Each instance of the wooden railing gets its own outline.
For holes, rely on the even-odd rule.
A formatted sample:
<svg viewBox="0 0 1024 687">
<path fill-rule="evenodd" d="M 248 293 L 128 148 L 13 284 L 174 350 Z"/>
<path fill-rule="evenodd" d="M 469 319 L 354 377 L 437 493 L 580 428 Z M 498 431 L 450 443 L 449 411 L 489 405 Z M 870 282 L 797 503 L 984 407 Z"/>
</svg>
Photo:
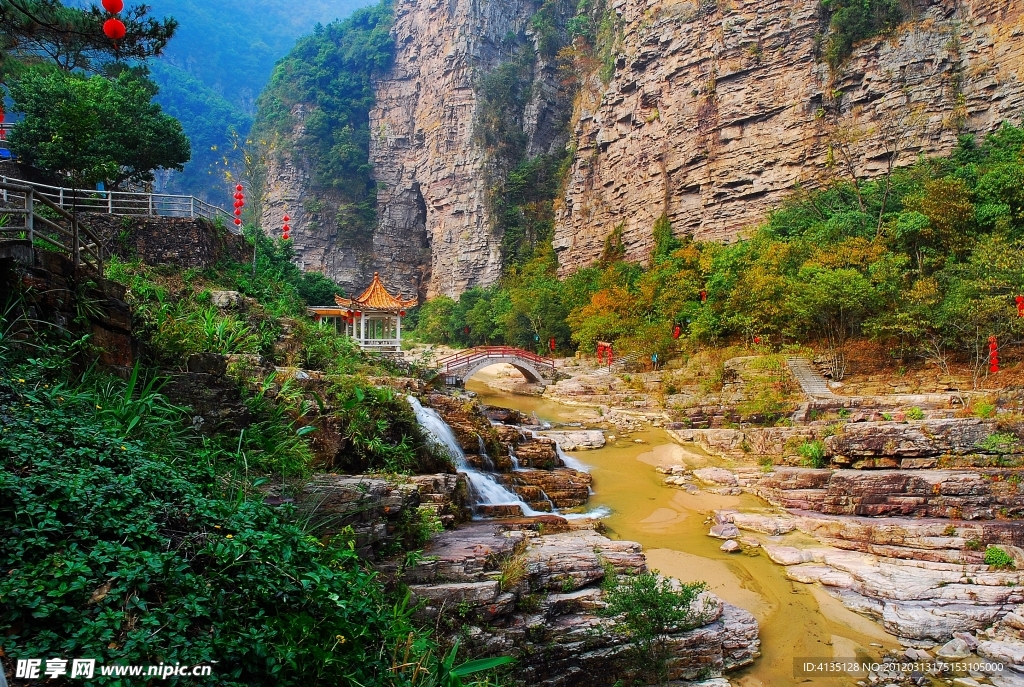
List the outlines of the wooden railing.
<svg viewBox="0 0 1024 687">
<path fill-rule="evenodd" d="M 0 239 L 24 240 L 29 246 L 61 252 L 69 255 L 77 266 L 86 266 L 102 277 L 105 252 L 100 239 L 87 227 L 81 224 L 77 215 L 70 213 L 31 186 L 9 182 L 5 177 L 0 179 Z"/>
<path fill-rule="evenodd" d="M 439 360 L 438 364 L 445 373 L 451 373 L 457 369 L 484 359 L 505 358 L 519 358 L 544 367 L 549 367 L 552 371 L 556 368 L 553 360 L 522 349 L 506 346 L 482 346 L 463 351 Z"/>
<path fill-rule="evenodd" d="M 75 213 L 84 212 L 117 215 L 204 218 L 212 221 L 221 218 L 229 230 L 237 234 L 241 232 L 233 225 L 234 217 L 225 210 L 195 197 L 181 195 L 63 188 L 4 177 L 0 177 L 0 181 L 31 187 L 37 198 L 45 198 L 65 210 L 70 210 Z"/>
</svg>

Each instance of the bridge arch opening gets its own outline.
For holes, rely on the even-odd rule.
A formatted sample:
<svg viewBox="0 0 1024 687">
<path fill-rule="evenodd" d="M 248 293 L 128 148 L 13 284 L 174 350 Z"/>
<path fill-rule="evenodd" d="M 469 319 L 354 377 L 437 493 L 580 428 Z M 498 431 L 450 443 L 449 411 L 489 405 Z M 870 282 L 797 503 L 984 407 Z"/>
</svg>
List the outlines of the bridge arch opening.
<svg viewBox="0 0 1024 687">
<path fill-rule="evenodd" d="M 489 378 L 496 380 L 507 380 L 512 383 L 543 383 L 543 380 L 536 371 L 514 362 L 493 362 L 473 369 L 463 379 L 467 382 L 474 378 L 479 381 L 483 381 Z"/>
</svg>

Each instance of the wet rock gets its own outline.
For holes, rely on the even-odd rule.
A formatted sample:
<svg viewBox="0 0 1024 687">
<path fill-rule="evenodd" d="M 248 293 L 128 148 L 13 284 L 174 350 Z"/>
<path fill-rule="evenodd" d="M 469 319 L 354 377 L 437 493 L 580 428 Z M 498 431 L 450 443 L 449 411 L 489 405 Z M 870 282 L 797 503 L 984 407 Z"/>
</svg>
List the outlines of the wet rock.
<svg viewBox="0 0 1024 687">
<path fill-rule="evenodd" d="M 726 469 L 715 467 L 708 467 L 694 470 L 693 474 L 696 478 L 705 483 L 732 487 L 738 485 L 738 481 L 736 475 Z"/>
<path fill-rule="evenodd" d="M 560 468 L 552 470 L 541 470 L 525 469 L 502 475 L 497 475 L 499 481 L 513 489 L 528 501 L 540 500 L 541 496 L 537 494 L 536 498 L 528 498 L 529 494 L 523 488 L 532 488 L 543 492 L 556 508 L 572 508 L 584 505 L 589 497 L 592 478 L 590 474 L 568 468 Z"/>
<path fill-rule="evenodd" d="M 739 536 L 739 529 L 732 523 L 715 524 L 710 530 L 709 535 L 710 536 L 722 539 L 731 539 Z"/>
<path fill-rule="evenodd" d="M 732 553 L 739 552 L 742 548 L 740 544 L 734 540 L 730 539 L 723 543 L 719 549 L 727 553 Z"/>
</svg>

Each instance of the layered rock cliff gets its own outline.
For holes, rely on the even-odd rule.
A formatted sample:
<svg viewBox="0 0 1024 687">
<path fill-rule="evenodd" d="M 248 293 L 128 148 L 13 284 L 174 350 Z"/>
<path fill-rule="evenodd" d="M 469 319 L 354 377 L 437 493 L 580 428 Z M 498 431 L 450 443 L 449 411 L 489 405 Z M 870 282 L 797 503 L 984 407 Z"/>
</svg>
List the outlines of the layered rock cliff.
<svg viewBox="0 0 1024 687">
<path fill-rule="evenodd" d="M 836 73 L 816 58 L 816 38 L 824 28 L 818 0 L 734 0 L 715 2 L 623 0 L 616 6 L 624 26 L 624 48 L 599 108 L 581 115 L 576 133 L 578 152 L 556 229 L 555 244 L 563 271 L 591 263 L 602 251 L 605 238 L 620 224 L 627 259 L 643 259 L 652 248 L 652 225 L 663 212 L 671 219 L 675 234 L 728 242 L 757 223 L 797 185 L 812 188 L 847 171 L 847 159 L 859 177 L 883 174 L 894 152 L 896 165 L 911 163 L 920 151 L 933 156 L 951 151 L 961 132 L 986 133 L 1005 120 L 1018 121 L 1024 106 L 1024 5 L 1020 0 L 933 0 L 917 3 L 913 16 L 895 35 L 866 41 Z"/>
<path fill-rule="evenodd" d="M 917 0 L 910 17 L 895 34 L 861 42 L 841 68 L 833 70 L 817 57 L 820 35 L 828 28 L 819 0 L 615 0 L 610 8 L 618 17 L 621 38 L 613 76 L 600 99 L 579 98 L 576 106 L 573 162 L 557 217 L 553 241 L 565 274 L 597 260 L 609 235 L 619 227 L 627 260 L 644 260 L 652 247 L 654 221 L 666 212 L 677 234 L 728 242 L 751 228 L 799 185 L 809 189 L 842 176 L 874 177 L 925 154 L 949 153 L 962 133 L 985 133 L 1006 120 L 1019 121 L 1024 105 L 1024 0 Z M 321 269 L 353 290 L 362 286 L 375 269 L 408 293 L 456 295 L 473 286 L 494 283 L 502 270 L 501 239 L 487 201 L 496 169 L 478 135 L 481 77 L 537 42 L 530 21 L 540 4 L 530 2 L 400 0 L 395 6 L 393 67 L 376 81 L 376 103 L 370 114 L 370 159 L 378 185 L 378 224 L 372 238 L 349 245 L 336 239 L 337 228 L 318 219 L 336 214 L 330 194 L 312 194 L 301 161 L 277 160 L 272 166 L 267 220 L 274 220 L 285 198 L 294 207 L 296 247 L 306 269 Z M 535 59 L 530 100 L 519 116 L 528 155 L 557 150 L 565 144 L 553 116 L 557 74 L 551 60 Z"/>
</svg>

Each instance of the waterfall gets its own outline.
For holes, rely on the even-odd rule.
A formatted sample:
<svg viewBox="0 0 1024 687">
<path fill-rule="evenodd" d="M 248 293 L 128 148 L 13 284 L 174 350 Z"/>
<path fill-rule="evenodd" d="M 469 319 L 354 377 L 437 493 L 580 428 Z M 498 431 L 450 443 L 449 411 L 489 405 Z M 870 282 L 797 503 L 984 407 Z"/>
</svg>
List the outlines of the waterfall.
<svg viewBox="0 0 1024 687">
<path fill-rule="evenodd" d="M 487 472 L 495 472 L 495 466 L 493 461 L 486 451 L 486 446 L 482 436 L 478 434 L 479 450 L 479 454 L 483 462 Z"/>
<path fill-rule="evenodd" d="M 408 395 L 407 399 L 412 408 L 419 423 L 432 437 L 448 450 L 455 462 L 458 470 L 466 475 L 476 505 L 516 505 L 520 507 L 524 515 L 540 515 L 544 513 L 531 508 L 517 495 L 500 484 L 490 475 L 479 471 L 469 465 L 465 455 L 452 429 L 434 409 L 425 407 L 414 397 Z"/>
<path fill-rule="evenodd" d="M 513 470 L 518 471 L 522 469 L 519 463 L 518 458 L 515 454 L 513 443 L 508 444 L 508 450 L 510 459 L 513 465 Z"/>
<path fill-rule="evenodd" d="M 556 442 L 556 452 L 559 458 L 566 467 L 583 472 L 589 473 L 590 470 L 588 466 L 576 458 L 570 456 L 563 451 L 560 445 Z"/>
</svg>

